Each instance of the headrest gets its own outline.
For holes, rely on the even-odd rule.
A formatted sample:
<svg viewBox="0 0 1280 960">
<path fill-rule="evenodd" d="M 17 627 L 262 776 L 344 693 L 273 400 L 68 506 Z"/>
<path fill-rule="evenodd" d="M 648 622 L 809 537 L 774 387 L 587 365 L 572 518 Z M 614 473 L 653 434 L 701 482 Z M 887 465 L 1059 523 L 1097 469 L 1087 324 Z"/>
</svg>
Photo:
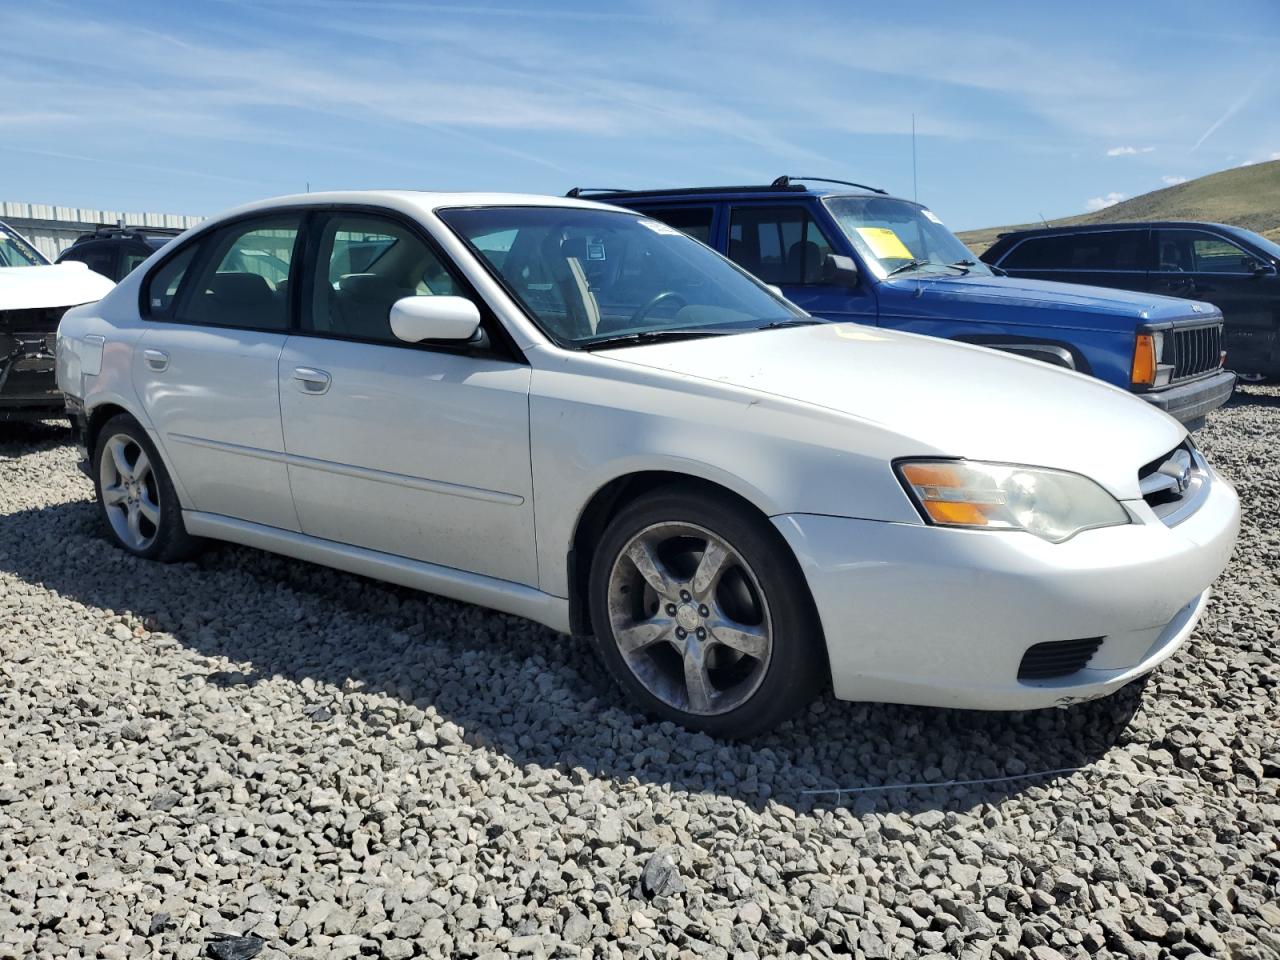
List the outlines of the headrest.
<svg viewBox="0 0 1280 960">
<path fill-rule="evenodd" d="M 258 304 L 271 301 L 273 297 L 272 289 L 265 278 L 257 274 L 241 272 L 216 273 L 207 288 L 219 299 L 234 304 Z"/>
<path fill-rule="evenodd" d="M 384 303 L 398 299 L 407 294 L 391 280 L 377 274 L 369 273 L 355 273 L 342 276 L 337 283 L 339 291 L 359 301 Z"/>
</svg>

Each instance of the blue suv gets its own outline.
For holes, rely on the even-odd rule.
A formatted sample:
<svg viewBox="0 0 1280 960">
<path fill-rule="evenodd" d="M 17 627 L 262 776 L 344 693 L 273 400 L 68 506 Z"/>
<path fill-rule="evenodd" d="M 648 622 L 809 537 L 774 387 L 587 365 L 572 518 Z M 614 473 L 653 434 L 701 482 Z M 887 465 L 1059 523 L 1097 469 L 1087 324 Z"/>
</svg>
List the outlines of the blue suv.
<svg viewBox="0 0 1280 960">
<path fill-rule="evenodd" d="M 1231 395 L 1236 377 L 1223 368 L 1221 311 L 1209 304 L 1155 295 L 1011 277 L 979 261 L 933 212 L 921 204 L 887 195 L 882 189 L 844 181 L 781 177 L 769 185 L 637 191 L 576 188 L 568 193 L 637 210 L 681 230 L 720 251 L 814 316 L 833 321 L 853 321 L 984 345 L 1078 370 L 1139 395 L 1194 429 Z"/>
</svg>

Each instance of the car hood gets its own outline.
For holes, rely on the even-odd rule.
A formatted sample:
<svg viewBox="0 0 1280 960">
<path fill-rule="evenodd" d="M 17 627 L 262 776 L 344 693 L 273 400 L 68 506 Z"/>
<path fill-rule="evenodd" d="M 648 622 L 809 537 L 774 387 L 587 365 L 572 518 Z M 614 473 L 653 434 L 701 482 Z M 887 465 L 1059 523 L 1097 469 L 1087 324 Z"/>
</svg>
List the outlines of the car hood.
<svg viewBox="0 0 1280 960">
<path fill-rule="evenodd" d="M 1011 315 L 1001 321 L 1018 323 L 1018 313 L 1027 313 L 1027 323 L 1041 328 L 1048 324 L 1071 328 L 1132 331 L 1138 322 L 1160 322 L 1191 318 L 1207 319 L 1220 313 L 1213 305 L 1147 293 L 1021 278 L 970 274 L 895 278 L 880 285 L 883 311 L 909 316 L 942 314 L 956 318 L 972 316 L 978 319 L 990 319 L 992 310 L 1007 309 Z M 1060 316 L 1046 321 L 1043 310 L 1059 311 Z"/>
<path fill-rule="evenodd" d="M 114 287 L 114 282 L 77 262 L 64 264 L 0 268 L 0 311 L 7 310 L 71 306 L 99 300 Z"/>
<path fill-rule="evenodd" d="M 599 351 L 597 355 L 836 411 L 854 420 L 874 424 L 900 437 L 900 457 L 936 455 L 1050 467 L 1088 475 L 1121 499 L 1138 499 L 1138 468 L 1169 452 L 1186 438 L 1185 428 L 1171 417 L 1118 388 L 1062 368 L 984 348 L 849 323 L 833 323 Z M 833 447 L 847 442 L 833 437 Z"/>
</svg>

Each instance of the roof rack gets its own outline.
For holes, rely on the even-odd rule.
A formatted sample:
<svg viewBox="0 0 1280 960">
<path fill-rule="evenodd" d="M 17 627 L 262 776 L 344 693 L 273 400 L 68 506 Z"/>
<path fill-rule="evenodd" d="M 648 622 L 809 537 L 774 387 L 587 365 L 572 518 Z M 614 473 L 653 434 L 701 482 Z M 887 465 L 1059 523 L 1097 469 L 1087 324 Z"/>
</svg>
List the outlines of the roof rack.
<svg viewBox="0 0 1280 960">
<path fill-rule="evenodd" d="M 607 194 L 629 192 L 624 188 L 603 188 L 581 187 L 575 187 L 566 192 L 565 197 L 570 198 L 577 198 L 587 193 L 597 194 Z"/>
<path fill-rule="evenodd" d="M 781 175 L 772 182 L 771 186 L 777 188 L 786 188 L 792 186 L 794 181 L 805 181 L 836 184 L 855 187 L 871 191 L 883 195 L 888 195 L 887 191 L 881 188 L 860 183 L 843 180 L 821 177 Z"/>
</svg>

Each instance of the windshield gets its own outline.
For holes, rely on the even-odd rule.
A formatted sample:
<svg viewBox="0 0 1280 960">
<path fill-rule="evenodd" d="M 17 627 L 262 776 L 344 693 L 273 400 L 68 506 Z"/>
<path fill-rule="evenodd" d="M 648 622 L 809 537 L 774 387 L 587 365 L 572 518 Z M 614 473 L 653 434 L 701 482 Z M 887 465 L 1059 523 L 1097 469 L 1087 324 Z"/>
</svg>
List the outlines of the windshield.
<svg viewBox="0 0 1280 960">
<path fill-rule="evenodd" d="M 1239 232 L 1246 237 L 1266 254 L 1271 257 L 1280 265 L 1280 245 L 1266 237 L 1253 231 L 1241 228 L 1236 228 Z"/>
<path fill-rule="evenodd" d="M 628 213 L 564 207 L 488 207 L 439 211 L 439 215 L 481 257 L 544 331 L 559 343 L 584 347 L 619 340 L 746 331 L 783 323 L 810 322 L 808 316 L 772 293 L 767 287 L 707 247 L 665 224 Z"/>
<path fill-rule="evenodd" d="M 869 197 L 829 197 L 824 202 L 841 228 L 867 264 L 883 278 L 893 272 L 900 275 L 925 272 L 958 274 L 963 270 L 989 276 L 992 272 L 930 211 L 916 204 L 891 198 Z"/>
<path fill-rule="evenodd" d="M 33 247 L 20 236 L 0 223 L 0 267 L 18 267 L 38 265 L 45 265 L 49 262 Z"/>
</svg>

